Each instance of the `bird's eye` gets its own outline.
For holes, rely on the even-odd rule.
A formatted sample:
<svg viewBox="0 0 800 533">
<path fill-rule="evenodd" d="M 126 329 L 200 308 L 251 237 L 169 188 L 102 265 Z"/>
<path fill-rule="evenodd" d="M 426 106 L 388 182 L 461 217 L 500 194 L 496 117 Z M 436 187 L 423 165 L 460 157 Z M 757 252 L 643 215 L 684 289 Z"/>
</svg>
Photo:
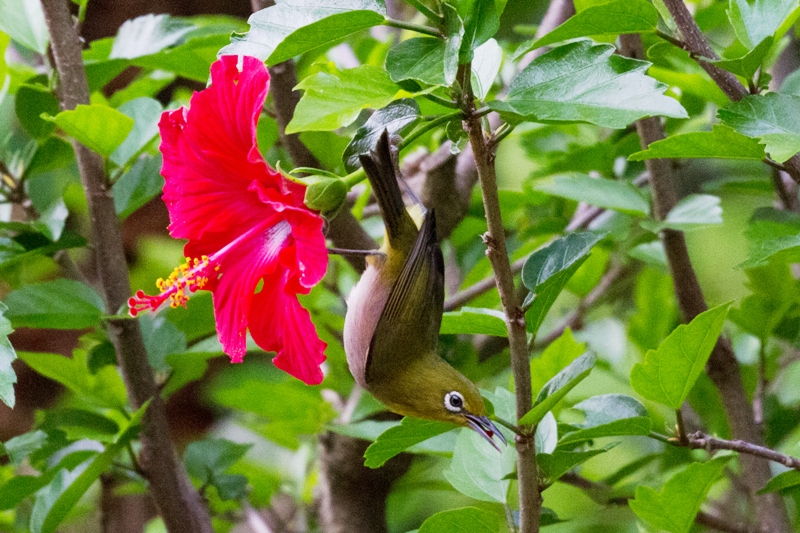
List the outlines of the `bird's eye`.
<svg viewBox="0 0 800 533">
<path fill-rule="evenodd" d="M 464 398 L 460 393 L 455 391 L 451 391 L 445 395 L 444 402 L 446 409 L 452 412 L 461 412 L 464 407 Z"/>
</svg>

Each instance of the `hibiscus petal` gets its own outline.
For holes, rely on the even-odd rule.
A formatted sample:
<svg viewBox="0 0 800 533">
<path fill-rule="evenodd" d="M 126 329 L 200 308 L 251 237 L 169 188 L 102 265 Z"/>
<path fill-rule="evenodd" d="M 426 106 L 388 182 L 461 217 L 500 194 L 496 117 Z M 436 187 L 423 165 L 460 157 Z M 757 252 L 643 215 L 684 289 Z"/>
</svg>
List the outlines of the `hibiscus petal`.
<svg viewBox="0 0 800 533">
<path fill-rule="evenodd" d="M 274 276 L 269 280 L 265 279 L 263 290 L 254 297 L 251 305 L 249 325 L 251 334 L 255 342 L 265 350 L 278 353 L 273 360 L 274 365 L 310 385 L 318 384 L 324 379 L 320 366 L 325 359 L 324 351 L 327 345 L 324 341 L 320 340 L 307 310 L 301 306 L 295 295 L 287 294 L 283 289 L 285 281 L 285 272 L 283 276 Z"/>
<path fill-rule="evenodd" d="M 266 97 L 269 78 L 266 68 L 258 59 L 242 56 L 242 72 L 237 69 L 238 56 L 225 56 L 212 65 L 212 86 L 192 96 L 190 110 L 181 109 L 164 113 L 159 124 L 162 136 L 161 150 L 164 155 L 162 173 L 165 177 L 164 199 L 170 213 L 170 233 L 177 238 L 198 238 L 208 231 L 235 228 L 245 219 L 252 218 L 259 208 L 259 200 L 248 190 L 253 181 L 280 190 L 283 178 L 266 164 L 258 151 L 256 139 L 256 122 Z"/>
</svg>

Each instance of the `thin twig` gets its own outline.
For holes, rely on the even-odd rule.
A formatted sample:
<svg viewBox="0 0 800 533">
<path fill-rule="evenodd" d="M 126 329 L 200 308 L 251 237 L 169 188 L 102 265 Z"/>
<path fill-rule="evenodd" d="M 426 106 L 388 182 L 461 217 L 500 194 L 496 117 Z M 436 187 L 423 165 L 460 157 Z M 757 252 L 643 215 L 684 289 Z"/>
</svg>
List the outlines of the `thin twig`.
<svg viewBox="0 0 800 533">
<path fill-rule="evenodd" d="M 149 363 L 137 320 L 109 319 L 107 323 L 108 334 L 115 348 L 131 405 L 136 409 L 151 400 L 142 424 L 141 440 L 142 448 L 140 463 L 149 483 L 149 489 L 167 528 L 172 533 L 186 530 L 201 533 L 213 533 L 210 517 L 177 457 L 171 440 L 163 401 L 158 393 L 153 373 Z M 102 158 L 81 144 L 74 142 L 76 158 L 83 186 L 86 193 L 97 265 L 104 299 L 109 312 L 115 313 L 126 304 L 130 291 L 128 270 L 122 245 L 121 231 Z M 66 0 L 43 0 L 42 5 L 51 38 L 51 47 L 60 83 L 58 90 L 62 108 L 70 110 L 81 104 L 89 104 L 89 90 L 81 53 L 81 46 Z"/>
<path fill-rule="evenodd" d="M 445 301 L 444 306 L 445 311 L 452 311 L 462 306 L 477 297 L 488 292 L 496 287 L 496 281 L 494 276 L 489 276 L 470 286 L 462 291 L 460 291 Z M 511 264 L 511 273 L 515 274 L 520 272 L 527 258 L 523 258 L 518 260 Z"/>
<path fill-rule="evenodd" d="M 787 467 L 800 471 L 800 459 L 784 454 L 763 446 L 740 440 L 726 440 L 709 436 L 701 432 L 697 432 L 687 436 L 687 440 L 684 445 L 679 442 L 671 441 L 675 445 L 687 447 L 693 449 L 703 449 L 707 451 L 722 450 L 727 450 L 762 458 L 779 463 Z"/>
</svg>

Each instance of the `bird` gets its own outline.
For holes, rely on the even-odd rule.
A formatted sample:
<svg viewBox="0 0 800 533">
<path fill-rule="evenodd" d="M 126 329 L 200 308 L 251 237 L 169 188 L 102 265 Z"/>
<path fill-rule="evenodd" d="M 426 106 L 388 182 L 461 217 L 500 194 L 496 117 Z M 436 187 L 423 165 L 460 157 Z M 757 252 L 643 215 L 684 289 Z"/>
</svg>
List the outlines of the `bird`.
<svg viewBox="0 0 800 533">
<path fill-rule="evenodd" d="M 475 384 L 441 358 L 437 352 L 438 336 L 444 309 L 444 263 L 436 232 L 435 210 L 424 211 L 420 204 L 422 219 L 419 227 L 405 206 L 398 182 L 400 175 L 395 149 L 391 146 L 388 133 L 384 130 L 375 147 L 359 158 L 376 197 L 385 226 L 385 236 L 381 248 L 366 255 L 367 268 L 348 297 L 343 336 L 348 366 L 357 383 L 393 412 L 406 416 L 452 423 L 475 431 L 500 451 L 494 437 L 505 444 L 507 440 L 487 416 L 483 400 Z"/>
</svg>

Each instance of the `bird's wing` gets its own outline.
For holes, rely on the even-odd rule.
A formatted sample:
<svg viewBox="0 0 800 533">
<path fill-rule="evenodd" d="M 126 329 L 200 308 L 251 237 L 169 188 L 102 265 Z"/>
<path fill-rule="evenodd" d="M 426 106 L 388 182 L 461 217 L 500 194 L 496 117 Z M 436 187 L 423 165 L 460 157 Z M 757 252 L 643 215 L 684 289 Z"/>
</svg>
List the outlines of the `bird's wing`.
<svg viewBox="0 0 800 533">
<path fill-rule="evenodd" d="M 394 376 L 412 359 L 435 353 L 442 318 L 444 297 L 444 268 L 442 254 L 437 239 L 434 213 L 432 209 L 426 215 L 413 247 L 390 293 L 373 335 L 367 357 L 365 378 L 367 383 L 376 383 Z"/>
</svg>

